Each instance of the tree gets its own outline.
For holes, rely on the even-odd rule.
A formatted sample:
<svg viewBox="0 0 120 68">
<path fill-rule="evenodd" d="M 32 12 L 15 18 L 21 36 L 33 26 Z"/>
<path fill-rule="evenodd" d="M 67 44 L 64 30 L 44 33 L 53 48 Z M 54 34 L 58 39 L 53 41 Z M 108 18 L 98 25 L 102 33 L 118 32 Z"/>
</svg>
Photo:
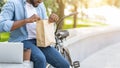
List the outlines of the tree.
<svg viewBox="0 0 120 68">
<path fill-rule="evenodd" d="M 65 4 L 65 0 L 56 0 L 58 5 L 57 13 L 60 18 L 62 18 L 64 15 Z M 60 24 L 58 29 L 62 29 L 62 27 L 64 22 L 62 20 L 61 24 Z M 57 22 L 57 24 L 58 24 L 58 23 Z"/>
<path fill-rule="evenodd" d="M 116 7 L 120 8 L 120 0 L 105 0 L 101 1 L 106 3 L 105 4 L 112 6 L 116 6 Z"/>
<path fill-rule="evenodd" d="M 74 6 L 73 12 L 77 12 L 78 6 L 79 8 L 80 0 L 68 0 L 68 4 L 69 3 Z M 75 14 L 73 18 L 74 24 L 73 23 L 73 28 L 76 28 L 77 22 L 77 15 Z"/>
<path fill-rule="evenodd" d="M 116 0 L 114 4 L 115 6 L 120 8 L 120 0 Z"/>
<path fill-rule="evenodd" d="M 56 13 L 57 11 L 58 5 L 56 1 L 57 0 L 44 0 L 44 4 L 45 4 L 48 15 L 49 15 L 53 12 Z"/>
</svg>

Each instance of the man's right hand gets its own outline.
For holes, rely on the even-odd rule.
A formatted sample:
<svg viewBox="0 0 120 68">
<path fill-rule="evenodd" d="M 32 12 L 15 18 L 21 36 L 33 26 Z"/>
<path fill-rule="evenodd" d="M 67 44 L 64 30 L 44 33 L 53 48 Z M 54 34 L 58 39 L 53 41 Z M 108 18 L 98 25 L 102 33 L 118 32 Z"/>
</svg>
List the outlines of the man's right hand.
<svg viewBox="0 0 120 68">
<path fill-rule="evenodd" d="M 37 15 L 35 14 L 33 15 L 29 18 L 22 20 L 15 21 L 11 29 L 12 32 L 14 30 L 21 27 L 27 23 L 32 23 L 38 20 L 40 20 L 40 17 Z"/>
<path fill-rule="evenodd" d="M 34 14 L 31 16 L 31 17 L 26 19 L 27 21 L 27 23 L 32 23 L 37 21 L 41 19 L 40 18 L 38 15 Z"/>
</svg>

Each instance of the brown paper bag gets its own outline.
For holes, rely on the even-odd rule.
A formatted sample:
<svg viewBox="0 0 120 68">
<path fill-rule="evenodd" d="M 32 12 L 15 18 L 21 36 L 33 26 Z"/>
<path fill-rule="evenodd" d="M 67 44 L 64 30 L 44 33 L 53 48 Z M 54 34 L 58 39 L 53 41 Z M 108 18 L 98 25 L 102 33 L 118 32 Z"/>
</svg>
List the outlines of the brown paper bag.
<svg viewBox="0 0 120 68">
<path fill-rule="evenodd" d="M 41 21 L 37 21 L 36 28 L 36 35 L 37 39 L 36 37 L 37 41 L 37 46 L 40 47 L 45 47 L 49 46 L 54 43 L 55 43 L 55 34 L 54 36 L 55 28 L 54 23 L 49 23 L 48 20 L 39 20 Z"/>
</svg>

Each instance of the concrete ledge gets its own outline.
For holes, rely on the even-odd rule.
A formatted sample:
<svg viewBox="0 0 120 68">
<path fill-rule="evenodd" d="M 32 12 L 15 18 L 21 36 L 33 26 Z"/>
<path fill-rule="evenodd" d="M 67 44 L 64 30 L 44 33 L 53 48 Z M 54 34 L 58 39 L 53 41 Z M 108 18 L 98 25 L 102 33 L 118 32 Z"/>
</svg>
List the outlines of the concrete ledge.
<svg viewBox="0 0 120 68">
<path fill-rule="evenodd" d="M 108 45 L 112 45 L 118 43 L 120 39 L 120 27 L 109 26 L 107 27 L 98 27 L 87 29 L 88 28 L 83 29 L 83 28 L 81 29 L 74 29 L 73 32 L 70 33 L 75 33 L 77 33 L 72 35 L 74 35 L 73 37 L 69 37 L 65 43 L 64 42 L 65 48 L 66 46 L 69 50 L 71 58 L 72 56 L 72 61 L 80 60 L 79 61 L 81 62 L 85 60 L 86 58 L 100 50 L 104 48 L 110 46 Z M 75 32 L 74 31 L 75 30 Z"/>
<path fill-rule="evenodd" d="M 0 63 L 0 68 L 33 68 L 33 62 L 25 61 L 21 64 L 12 64 L 8 63 L 10 64 L 5 63 L 3 64 L 4 63 Z"/>
</svg>

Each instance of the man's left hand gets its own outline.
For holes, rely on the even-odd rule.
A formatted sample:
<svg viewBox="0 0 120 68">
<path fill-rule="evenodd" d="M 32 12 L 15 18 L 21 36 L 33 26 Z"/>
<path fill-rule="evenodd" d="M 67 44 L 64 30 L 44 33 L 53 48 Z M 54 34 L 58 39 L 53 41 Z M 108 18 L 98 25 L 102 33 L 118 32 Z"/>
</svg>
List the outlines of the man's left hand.
<svg viewBox="0 0 120 68">
<path fill-rule="evenodd" d="M 59 19 L 58 15 L 57 15 L 54 13 L 52 13 L 49 17 L 49 21 L 50 23 L 55 22 L 57 22 Z"/>
</svg>

